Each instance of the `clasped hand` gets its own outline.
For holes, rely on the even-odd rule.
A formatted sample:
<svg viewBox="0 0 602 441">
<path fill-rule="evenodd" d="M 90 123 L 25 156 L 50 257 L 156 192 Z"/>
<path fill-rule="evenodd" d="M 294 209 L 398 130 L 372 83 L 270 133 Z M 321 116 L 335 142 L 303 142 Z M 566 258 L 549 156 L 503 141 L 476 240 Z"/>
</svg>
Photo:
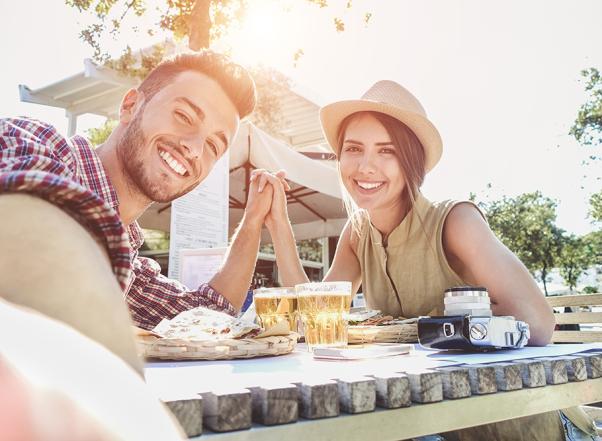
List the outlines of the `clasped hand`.
<svg viewBox="0 0 602 441">
<path fill-rule="evenodd" d="M 250 185 L 246 211 L 246 215 L 265 224 L 268 229 L 272 230 L 277 224 L 289 222 L 287 210 L 287 200 L 285 192 L 291 189 L 285 178 L 286 174 L 283 169 L 273 174 L 264 169 L 254 169 L 250 178 Z"/>
</svg>

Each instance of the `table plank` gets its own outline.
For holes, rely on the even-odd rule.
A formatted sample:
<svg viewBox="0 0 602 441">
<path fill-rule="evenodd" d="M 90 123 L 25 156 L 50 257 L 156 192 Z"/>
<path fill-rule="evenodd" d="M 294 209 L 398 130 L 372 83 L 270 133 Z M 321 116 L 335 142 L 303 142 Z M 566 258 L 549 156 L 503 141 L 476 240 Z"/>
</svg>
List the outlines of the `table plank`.
<svg viewBox="0 0 602 441">
<path fill-rule="evenodd" d="M 587 379 L 587 370 L 585 360 L 585 358 L 578 356 L 567 356 L 567 375 L 569 381 L 582 381 Z"/>
<path fill-rule="evenodd" d="M 523 387 L 523 381 L 521 375 L 521 365 L 514 363 L 494 363 L 493 365 L 495 370 L 497 387 L 502 391 L 510 391 L 520 389 Z"/>
<path fill-rule="evenodd" d="M 402 407 L 406 407 L 411 405 L 411 391 L 408 376 L 402 373 L 390 373 L 385 374 L 380 374 L 370 375 L 374 378 L 376 387 L 376 405 L 380 407 L 390 409 Z"/>
<path fill-rule="evenodd" d="M 442 374 L 434 370 L 425 369 L 420 371 L 408 371 L 404 373 L 408 376 L 411 392 L 411 398 L 413 402 L 420 403 L 429 403 L 443 400 Z"/>
<path fill-rule="evenodd" d="M 343 377 L 334 379 L 337 383 L 338 388 L 340 408 L 344 412 L 352 414 L 367 412 L 375 410 L 376 394 L 375 379 L 366 377 Z"/>
<path fill-rule="evenodd" d="M 542 362 L 534 359 L 520 359 L 513 362 L 517 364 L 521 367 L 521 375 L 523 382 L 523 386 L 529 388 L 537 387 L 541 387 L 546 385 L 546 379 L 545 370 Z"/>
<path fill-rule="evenodd" d="M 307 419 L 315 419 L 333 417 L 340 415 L 340 408 L 338 391 L 338 387 L 336 381 L 328 380 L 323 381 L 315 380 L 295 383 L 295 385 L 298 389 L 299 405 L 299 415 Z"/>
<path fill-rule="evenodd" d="M 251 392 L 245 389 L 241 390 L 232 389 L 220 391 L 202 393 L 203 403 L 203 426 L 217 432 L 224 432 L 251 428 L 252 421 Z"/>
<path fill-rule="evenodd" d="M 567 383 L 568 381 L 567 361 L 566 357 L 546 357 L 537 359 L 543 362 L 544 368 L 546 376 L 546 380 L 547 384 L 556 384 Z"/>
<path fill-rule="evenodd" d="M 464 367 L 445 367 L 436 370 L 442 374 L 443 396 L 447 399 L 455 399 L 467 397 L 471 395 L 471 387 L 468 368 Z"/>
<path fill-rule="evenodd" d="M 199 395 L 198 397 L 185 399 L 163 400 L 163 401 L 181 425 L 186 435 L 189 437 L 197 436 L 202 434 L 203 424 L 203 406 L 202 399 Z"/>
<path fill-rule="evenodd" d="M 468 366 L 471 391 L 473 395 L 488 394 L 497 392 L 498 388 L 497 387 L 495 367 L 492 365 L 481 365 L 476 364 Z"/>
<path fill-rule="evenodd" d="M 581 355 L 585 360 L 588 378 L 598 378 L 602 376 L 602 353 L 583 353 L 579 355 Z"/>
<path fill-rule="evenodd" d="M 285 424 L 297 421 L 298 417 L 298 390 L 296 386 L 292 385 L 271 385 L 250 387 L 252 404 L 252 416 L 253 422 L 259 423 L 265 425 L 270 425 Z"/>
<path fill-rule="evenodd" d="M 205 433 L 201 436 L 193 439 L 197 441 L 209 440 L 222 441 L 280 441 L 284 439 L 344 439 L 348 441 L 363 441 L 374 438 L 376 432 L 380 441 L 392 441 L 426 435 L 430 433 L 439 433 L 499 421 L 526 416 L 578 405 L 591 403 L 602 400 L 602 378 L 542 387 L 526 388 L 510 392 L 473 396 L 459 400 L 446 400 L 434 403 L 387 410 L 378 409 L 373 412 L 351 415 L 342 415 L 336 418 L 313 420 L 301 420 L 294 424 L 267 427 L 255 426 L 249 430 L 222 434 Z M 457 411 L 461 404 L 461 412 Z"/>
</svg>

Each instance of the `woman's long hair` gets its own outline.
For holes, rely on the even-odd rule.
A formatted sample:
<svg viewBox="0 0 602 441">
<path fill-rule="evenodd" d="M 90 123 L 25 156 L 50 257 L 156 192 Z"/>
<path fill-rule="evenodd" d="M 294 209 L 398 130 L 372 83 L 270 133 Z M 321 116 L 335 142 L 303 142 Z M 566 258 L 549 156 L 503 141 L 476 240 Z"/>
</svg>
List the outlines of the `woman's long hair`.
<svg viewBox="0 0 602 441">
<path fill-rule="evenodd" d="M 377 112 L 368 111 L 353 113 L 345 118 L 340 125 L 337 140 L 340 153 L 342 148 L 346 131 L 350 123 L 359 116 L 370 115 L 377 119 L 387 131 L 392 143 L 399 152 L 398 156 L 402 174 L 405 180 L 405 186 L 401 198 L 407 199 L 407 209 L 409 213 L 415 203 L 420 187 L 424 181 L 425 173 L 425 150 L 413 131 L 396 118 Z M 348 192 L 341 179 L 340 168 L 340 156 L 337 160 L 344 204 L 354 232 L 358 235 L 363 216 L 367 216 L 366 211 L 359 208 Z"/>
</svg>

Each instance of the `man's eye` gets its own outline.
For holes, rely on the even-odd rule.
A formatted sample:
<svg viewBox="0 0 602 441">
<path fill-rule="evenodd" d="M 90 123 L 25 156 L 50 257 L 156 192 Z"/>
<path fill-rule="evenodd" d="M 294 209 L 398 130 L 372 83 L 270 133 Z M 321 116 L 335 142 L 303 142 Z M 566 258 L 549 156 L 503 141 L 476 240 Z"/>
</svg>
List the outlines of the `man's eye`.
<svg viewBox="0 0 602 441">
<path fill-rule="evenodd" d="M 219 150 L 216 145 L 212 141 L 208 141 L 207 143 L 209 146 L 211 150 L 215 156 L 218 156 L 219 152 Z"/>
<path fill-rule="evenodd" d="M 182 122 L 189 125 L 193 123 L 192 122 L 190 118 L 184 113 L 180 111 L 176 111 L 175 113 L 178 119 Z"/>
</svg>

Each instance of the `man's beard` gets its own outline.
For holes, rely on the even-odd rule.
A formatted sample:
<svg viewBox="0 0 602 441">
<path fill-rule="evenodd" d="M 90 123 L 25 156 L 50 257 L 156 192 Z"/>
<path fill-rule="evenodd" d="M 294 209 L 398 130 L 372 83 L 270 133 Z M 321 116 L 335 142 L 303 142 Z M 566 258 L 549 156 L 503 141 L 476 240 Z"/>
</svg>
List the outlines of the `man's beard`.
<svg viewBox="0 0 602 441">
<path fill-rule="evenodd" d="M 126 129 L 117 147 L 117 154 L 129 187 L 131 192 L 139 193 L 152 202 L 166 203 L 172 201 L 189 192 L 199 184 L 195 183 L 188 187 L 174 194 L 170 194 L 162 180 L 157 177 L 150 176 L 148 168 L 145 164 L 145 153 L 150 156 L 151 152 L 145 152 L 146 141 L 141 126 L 141 116 L 143 108 Z"/>
</svg>

